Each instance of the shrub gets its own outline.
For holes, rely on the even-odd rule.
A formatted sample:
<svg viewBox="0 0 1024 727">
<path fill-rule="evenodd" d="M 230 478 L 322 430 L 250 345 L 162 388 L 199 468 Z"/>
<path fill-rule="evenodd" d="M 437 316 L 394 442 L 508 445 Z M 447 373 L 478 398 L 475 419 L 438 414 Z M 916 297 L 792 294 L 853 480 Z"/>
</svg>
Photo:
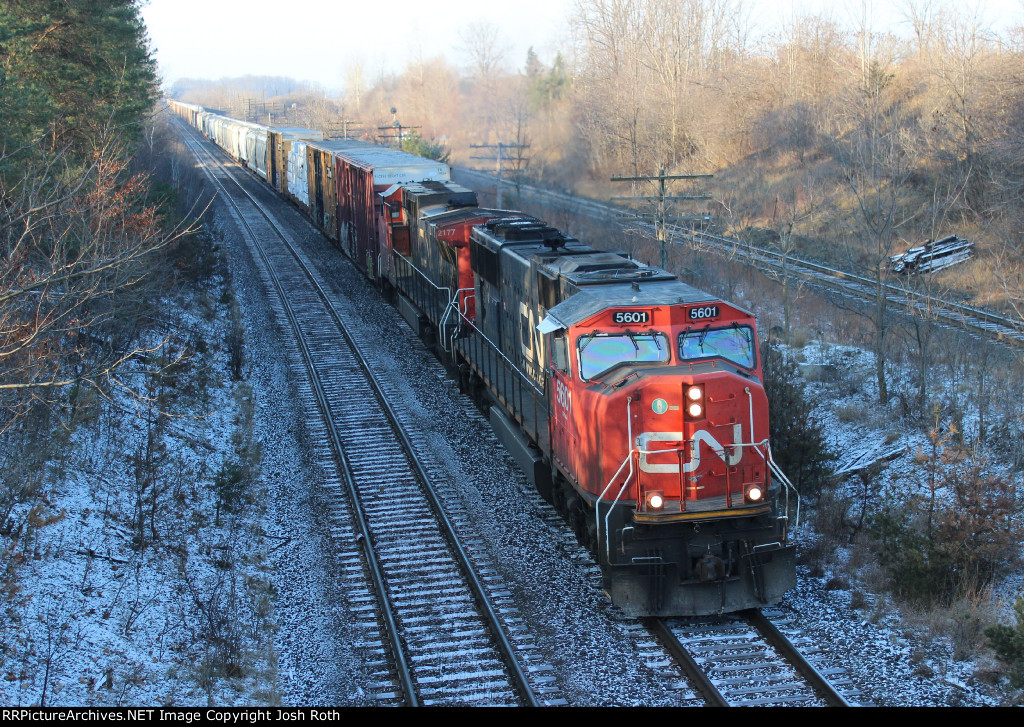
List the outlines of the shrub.
<svg viewBox="0 0 1024 727">
<path fill-rule="evenodd" d="M 913 498 L 901 507 L 892 507 L 876 515 L 872 522 L 872 532 L 881 544 L 880 561 L 893 580 L 896 593 L 920 606 L 948 605 L 961 598 L 969 598 L 982 592 L 993 580 L 1017 562 L 1020 531 L 1016 518 L 1015 488 L 1004 478 L 987 472 L 982 461 L 959 453 L 949 456 L 948 466 L 937 473 L 929 470 L 929 496 Z"/>
</svg>

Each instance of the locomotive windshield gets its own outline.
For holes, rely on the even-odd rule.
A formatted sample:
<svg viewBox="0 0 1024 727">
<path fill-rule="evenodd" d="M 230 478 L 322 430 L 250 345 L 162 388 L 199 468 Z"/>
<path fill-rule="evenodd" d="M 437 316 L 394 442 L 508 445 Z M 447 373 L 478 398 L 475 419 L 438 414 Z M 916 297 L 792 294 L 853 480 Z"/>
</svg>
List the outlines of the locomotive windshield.
<svg viewBox="0 0 1024 727">
<path fill-rule="evenodd" d="M 581 378 L 587 380 L 598 376 L 620 365 L 643 363 L 668 363 L 670 354 L 667 336 L 656 332 L 634 333 L 628 331 L 620 334 L 610 334 L 594 333 L 580 336 L 577 341 L 579 356 Z"/>
<path fill-rule="evenodd" d="M 748 369 L 754 369 L 756 362 L 753 331 L 750 327 L 735 325 L 728 328 L 711 329 L 710 325 L 699 329 L 688 329 L 680 334 L 679 341 L 680 358 L 684 361 L 713 358 L 722 358 Z"/>
</svg>

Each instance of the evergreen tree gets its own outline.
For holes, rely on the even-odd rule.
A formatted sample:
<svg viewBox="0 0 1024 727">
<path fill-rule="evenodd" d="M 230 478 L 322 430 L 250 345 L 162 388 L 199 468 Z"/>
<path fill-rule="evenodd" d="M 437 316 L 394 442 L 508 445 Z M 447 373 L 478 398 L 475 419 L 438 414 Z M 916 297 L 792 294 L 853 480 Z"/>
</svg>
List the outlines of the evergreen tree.
<svg viewBox="0 0 1024 727">
<path fill-rule="evenodd" d="M 136 327 L 140 292 L 153 263 L 153 254 L 173 242 L 175 234 L 161 227 L 160 215 L 147 198 L 149 187 L 145 174 L 132 174 L 129 164 L 157 92 L 155 70 L 136 0 L 6 0 L 0 4 L 0 257 L 0 395 L 0 437 L 35 408 L 55 405 L 66 391 L 117 386 L 114 372 L 131 357 L 129 339 Z"/>
<path fill-rule="evenodd" d="M 443 144 L 432 139 L 427 139 L 414 132 L 410 132 L 402 139 L 402 150 L 422 157 L 447 163 L 450 157 L 450 150 Z"/>
<path fill-rule="evenodd" d="M 827 445 L 822 428 L 804 394 L 804 386 L 795 362 L 769 341 L 761 345 L 761 352 L 765 389 L 769 405 L 769 435 L 774 459 L 803 496 L 813 496 L 820 492 L 823 483 L 831 473 L 831 464 L 837 458 Z"/>
<path fill-rule="evenodd" d="M 1009 674 L 1011 686 L 1018 689 L 1024 688 L 1024 596 L 1017 598 L 1014 607 L 1016 626 L 1012 627 L 1000 624 L 986 628 L 984 632 L 996 654 L 997 658 L 1006 666 Z"/>
<path fill-rule="evenodd" d="M 144 116 L 151 107 L 157 93 L 155 63 L 149 53 L 146 32 L 138 11 L 138 0 L 6 0 L 0 7 L 0 131 L 8 169 L 15 174 L 22 165 L 10 156 L 25 158 L 65 154 L 64 160 L 72 164 L 90 161 L 98 150 L 115 139 L 131 144 L 138 136 Z"/>
<path fill-rule="evenodd" d="M 532 111 L 539 111 L 563 99 L 569 88 L 569 77 L 562 54 L 557 54 L 550 69 L 546 69 L 531 48 L 528 54 L 526 70 L 527 80 L 527 96 Z"/>
</svg>

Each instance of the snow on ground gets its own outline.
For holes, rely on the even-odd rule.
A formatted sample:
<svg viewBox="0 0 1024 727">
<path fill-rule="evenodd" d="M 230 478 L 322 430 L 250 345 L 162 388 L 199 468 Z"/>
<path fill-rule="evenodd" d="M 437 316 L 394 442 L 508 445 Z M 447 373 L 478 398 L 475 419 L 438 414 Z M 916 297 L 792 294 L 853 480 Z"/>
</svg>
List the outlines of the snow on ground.
<svg viewBox="0 0 1024 727">
<path fill-rule="evenodd" d="M 251 650 L 265 641 L 266 591 L 254 539 L 253 501 L 229 493 L 213 484 L 235 455 L 250 395 L 247 384 L 230 380 L 224 346 L 228 306 L 211 300 L 219 292 L 210 290 L 163 301 L 161 307 L 172 343 L 188 356 L 161 390 L 135 360 L 119 379 L 145 398 L 117 389 L 75 424 L 66 442 L 55 446 L 41 478 L 41 497 L 15 508 L 9 522 L 18 524 L 19 534 L 6 543 L 10 578 L 0 628 L 0 701 L 13 705 L 63 705 L 219 703 L 246 702 L 274 686 L 264 658 Z M 221 681 L 214 677 L 222 669 L 244 678 Z M 235 623 L 225 618 L 228 608 L 247 620 Z M 197 351 L 194 342 L 203 340 L 205 353 Z M 145 343 L 160 344 L 159 333 Z M 157 416 L 157 409 L 171 414 L 170 418 Z"/>
<path fill-rule="evenodd" d="M 261 284 L 231 222 L 220 212 L 213 232 L 228 253 L 246 334 L 245 382 L 232 381 L 226 348 L 232 298 L 217 280 L 206 290 L 165 302 L 165 316 L 192 346 L 194 355 L 162 402 L 179 416 L 160 424 L 124 392 L 115 392 L 113 409 L 81 421 L 70 434 L 67 453 L 58 457 L 62 442 L 53 442 L 37 510 L 21 507 L 9 520 L 21 525 L 6 557 L 10 574 L 0 579 L 3 614 L 0 624 L 0 702 L 11 705 L 198 704 L 368 704 L 368 681 L 317 497 L 318 474 L 307 451 L 307 437 L 281 342 Z M 480 447 L 496 445 L 485 424 L 448 383 L 438 387 L 436 367 L 417 344 L 397 350 L 395 366 L 441 451 L 451 452 L 451 471 L 477 527 L 490 534 L 498 569 L 508 575 L 530 627 L 555 637 L 546 654 L 573 705 L 688 704 L 689 692 L 642 665 L 639 653 L 651 648 L 615 622 L 589 562 L 560 525 L 544 521 L 529 498 L 525 481 L 502 453 L 481 464 Z M 975 677 L 982 664 L 956 659 L 949 639 L 930 638 L 866 578 L 870 571 L 851 548 L 839 548 L 817 563 L 801 564 L 797 589 L 783 603 L 820 649 L 823 666 L 844 666 L 870 703 L 889 705 L 992 705 L 1003 699 Z M 902 487 L 915 476 L 914 454 L 928 443 L 923 432 L 897 425 L 874 404 L 873 357 L 860 348 L 813 342 L 795 351 L 843 470 L 853 471 L 874 458 L 888 461 L 878 480 L 881 488 Z M 399 327 L 395 312 L 379 311 L 374 300 L 356 300 L 359 281 L 339 272 L 334 277 L 375 326 Z M 246 487 L 236 492 L 228 465 L 249 463 Z M 1019 574 L 996 586 L 1005 604 L 1021 589 Z M 812 551 L 820 538 L 805 527 L 802 551 Z"/>
<path fill-rule="evenodd" d="M 928 705 L 996 705 L 1011 697 L 991 686 L 991 675 L 998 666 L 982 648 L 984 640 L 969 608 L 960 605 L 944 615 L 916 613 L 898 604 L 882 587 L 885 579 L 879 566 L 854 546 L 844 546 L 841 541 L 833 552 L 806 557 L 824 539 L 811 527 L 804 527 L 797 590 L 786 598 L 786 605 L 800 614 L 799 621 L 824 646 L 828 662 L 845 666 L 866 689 L 874 704 L 893 706 Z M 870 507 L 876 510 L 888 500 L 925 496 L 925 475 L 918 457 L 931 453 L 929 436 L 918 427 L 902 424 L 893 407 L 880 408 L 874 383 L 875 359 L 871 352 L 855 347 L 813 341 L 790 352 L 800 364 L 816 414 L 837 456 L 836 471 L 849 475 L 838 492 L 855 504 L 850 514 L 855 515 L 864 497 L 863 483 L 854 473 L 874 462 L 878 463 Z M 975 606 L 980 614 L 991 613 L 1008 621 L 1014 598 L 1021 593 L 1023 577 L 1017 572 L 998 582 Z M 950 620 L 964 627 L 967 644 L 955 645 L 948 631 Z M 947 397 L 952 383 L 937 374 L 929 384 Z M 1004 463 L 992 462 L 990 468 L 1018 478 Z M 889 374 L 892 379 L 913 376 L 895 366 Z M 939 423 L 949 434 L 950 416 L 944 411 Z M 927 624 L 945 620 L 947 627 L 934 632 Z M 971 423 L 970 411 L 962 419 Z"/>
</svg>

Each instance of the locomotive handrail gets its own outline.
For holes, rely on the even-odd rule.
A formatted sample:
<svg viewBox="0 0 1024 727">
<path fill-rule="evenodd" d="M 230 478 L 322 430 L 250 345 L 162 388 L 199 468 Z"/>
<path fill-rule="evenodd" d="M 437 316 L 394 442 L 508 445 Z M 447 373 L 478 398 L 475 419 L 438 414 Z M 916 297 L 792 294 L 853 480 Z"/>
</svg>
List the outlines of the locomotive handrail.
<svg viewBox="0 0 1024 727">
<path fill-rule="evenodd" d="M 406 257 L 400 253 L 394 253 L 396 257 L 402 259 L 411 268 L 422 277 L 426 280 L 427 283 L 436 289 L 439 290 L 447 291 L 449 296 L 449 301 L 451 298 L 451 289 L 446 286 L 440 286 L 434 283 L 428 276 Z"/>
<path fill-rule="evenodd" d="M 623 482 L 615 499 L 605 516 L 606 550 L 606 558 L 609 565 L 611 565 L 610 548 L 610 539 L 607 535 L 610 531 L 610 517 L 627 485 L 633 477 L 634 473 L 633 464 L 633 458 L 634 450 L 631 446 L 627 455 L 600 495 L 595 505 L 595 518 L 597 543 L 600 544 L 600 503 L 628 462 L 630 466 L 629 473 Z M 632 397 L 627 397 L 627 428 L 628 442 L 632 445 L 632 416 L 631 409 Z"/>
<path fill-rule="evenodd" d="M 764 443 L 767 450 L 767 456 L 759 449 L 755 449 L 766 462 L 773 475 L 777 476 L 782 483 L 786 494 L 785 503 L 787 523 L 789 510 L 789 494 L 792 490 L 796 500 L 796 519 L 794 527 L 794 538 L 799 530 L 801 504 L 800 495 L 795 487 L 774 461 L 771 451 L 770 442 L 765 438 Z M 754 436 L 753 396 L 748 386 L 744 390 L 748 397 L 750 423 L 752 441 Z"/>
<path fill-rule="evenodd" d="M 464 310 L 459 310 L 459 305 L 460 301 L 459 294 L 467 291 L 470 293 L 462 298 L 463 303 L 471 298 L 475 297 L 475 288 L 459 288 L 455 292 L 447 306 L 444 314 L 439 324 L 439 333 L 443 332 L 444 327 L 451 311 L 455 310 L 455 314 L 460 319 L 457 324 L 453 329 L 450 339 L 451 349 L 445 345 L 445 339 L 442 337 L 442 347 L 447 353 L 451 353 L 454 349 L 454 341 L 461 329 L 461 320 L 469 321 Z"/>
<path fill-rule="evenodd" d="M 789 491 L 792 491 L 796 500 L 796 519 L 794 527 L 794 539 L 799 529 L 801 504 L 800 495 L 798 491 L 781 469 L 775 462 L 771 454 L 770 444 L 768 447 L 769 456 L 766 460 L 773 474 L 780 479 L 785 486 L 786 492 L 786 511 L 788 520 Z"/>
<path fill-rule="evenodd" d="M 451 351 L 445 346 L 444 330 L 445 320 L 455 298 L 450 287 L 435 284 L 428 276 L 406 257 L 400 253 L 395 252 L 394 255 L 402 260 L 432 287 L 439 291 L 444 291 L 446 295 L 445 311 L 438 323 L 438 337 L 441 342 L 442 349 L 447 353 Z"/>
<path fill-rule="evenodd" d="M 439 333 L 439 339 L 443 350 L 447 353 L 451 354 L 454 347 L 454 339 L 457 335 L 458 327 L 454 327 L 451 338 L 451 348 L 449 348 L 449 340 L 443 335 L 445 326 L 447 325 L 447 321 L 453 310 L 455 310 L 457 316 L 462 314 L 457 310 L 457 295 L 450 299 L 440 320 L 438 325 Z"/>
<path fill-rule="evenodd" d="M 625 459 L 608 481 L 597 500 L 594 509 L 594 521 L 597 526 L 597 543 L 601 542 L 601 505 L 605 496 L 618 475 L 622 474 L 624 468 L 628 462 L 630 466 L 630 472 L 618 490 L 618 494 L 604 515 L 604 552 L 610 566 L 611 562 L 611 540 L 607 537 L 611 526 L 608 521 L 611 517 L 611 512 L 615 507 L 633 476 L 633 450 L 631 450 Z"/>
<path fill-rule="evenodd" d="M 535 385 L 528 375 L 513 363 L 475 324 L 466 317 L 460 313 L 463 319 L 473 330 L 477 332 L 480 336 L 494 351 L 497 355 L 507 363 L 509 367 L 523 378 L 528 386 L 534 390 L 537 394 L 543 396 L 543 390 Z"/>
<path fill-rule="evenodd" d="M 467 313 L 468 309 L 468 301 L 475 301 L 475 288 L 461 288 L 456 290 L 456 299 L 458 299 L 458 294 L 464 292 L 468 293 L 461 298 L 462 308 L 459 312 L 460 316 L 469 321 Z"/>
<path fill-rule="evenodd" d="M 610 517 L 634 475 L 633 463 L 634 455 L 661 454 L 676 452 L 685 452 L 687 447 L 691 447 L 694 439 L 683 440 L 683 445 L 676 448 L 649 450 L 639 447 L 630 447 L 626 457 L 599 496 L 595 508 L 595 521 L 597 532 L 597 542 L 600 543 L 601 521 L 599 506 L 628 463 L 630 472 L 620 486 L 617 494 L 605 516 L 606 555 L 607 561 L 611 565 L 610 546 Z M 801 503 L 799 493 L 791 482 L 776 464 L 772 458 L 769 440 L 767 438 L 759 442 L 738 442 L 722 448 L 724 451 L 748 447 L 753 448 L 766 462 L 770 470 L 779 480 L 785 493 L 785 507 L 788 514 L 789 498 L 791 490 L 796 500 L 796 522 L 794 528 L 794 536 L 799 528 Z M 627 429 L 628 441 L 632 444 L 632 416 L 631 409 L 632 397 L 627 397 Z M 751 404 L 751 435 L 753 440 L 753 420 L 752 397 L 749 387 L 745 389 Z M 638 492 L 638 507 L 642 498 Z M 762 447 L 767 451 L 767 455 L 762 451 Z"/>
</svg>

